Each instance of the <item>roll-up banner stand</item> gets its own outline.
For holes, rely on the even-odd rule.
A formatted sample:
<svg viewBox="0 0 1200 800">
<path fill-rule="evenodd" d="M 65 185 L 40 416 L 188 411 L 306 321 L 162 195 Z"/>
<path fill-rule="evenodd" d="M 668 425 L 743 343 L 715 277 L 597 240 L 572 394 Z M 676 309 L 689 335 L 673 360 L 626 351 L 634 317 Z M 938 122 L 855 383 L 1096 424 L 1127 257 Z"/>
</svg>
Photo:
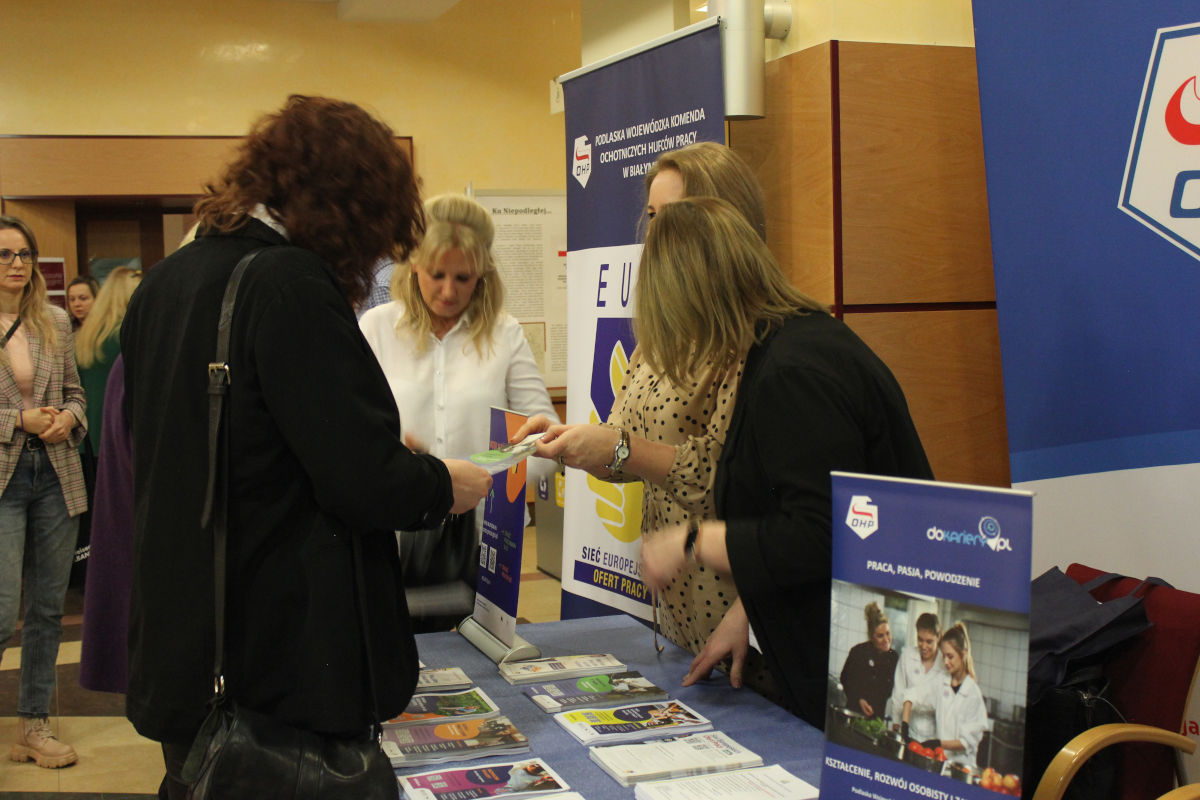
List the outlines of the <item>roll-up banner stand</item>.
<svg viewBox="0 0 1200 800">
<path fill-rule="evenodd" d="M 703 140 L 724 142 L 724 100 L 719 20 L 714 18 L 563 76 L 567 154 L 567 272 L 568 318 L 567 423 L 594 423 L 606 420 L 635 344 L 630 324 L 640 250 L 639 226 L 645 203 L 644 175 L 660 154 Z M 562 618 L 575 618 L 623 611 L 647 620 L 652 616 L 649 591 L 642 581 L 639 554 L 642 493 L 641 483 L 606 483 L 573 468 L 566 473 L 562 584 Z"/>
<path fill-rule="evenodd" d="M 1200 370 L 1195 369 L 1200 317 L 1195 311 L 1200 285 L 1200 6 L 1187 0 L 1159 0 L 1103 6 L 1077 0 L 1038 4 L 977 0 L 973 5 L 991 229 L 1013 485 L 1038 492 L 1033 572 L 1079 560 L 1132 575 L 1158 575 L 1184 588 L 1195 589 L 1198 580 L 1178 553 L 1194 551 L 1194 522 L 1200 513 Z"/>
</svg>

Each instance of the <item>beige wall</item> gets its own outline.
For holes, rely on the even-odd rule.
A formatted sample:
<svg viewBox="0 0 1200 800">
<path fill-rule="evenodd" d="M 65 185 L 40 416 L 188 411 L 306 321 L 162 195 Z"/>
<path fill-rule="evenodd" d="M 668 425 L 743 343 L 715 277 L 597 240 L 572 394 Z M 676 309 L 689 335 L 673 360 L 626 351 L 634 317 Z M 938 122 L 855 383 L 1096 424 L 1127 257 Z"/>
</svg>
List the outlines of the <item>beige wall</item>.
<svg viewBox="0 0 1200 800">
<path fill-rule="evenodd" d="M 787 39 L 767 42 L 767 59 L 771 60 L 830 40 L 964 46 L 974 46 L 972 8 L 970 0 L 792 0 L 793 23 Z"/>
<path fill-rule="evenodd" d="M 417 166 L 429 193 L 463 189 L 469 181 L 480 188 L 561 188 L 565 185 L 562 116 L 549 114 L 549 79 L 580 66 L 580 18 L 578 0 L 463 0 L 438 20 L 423 24 L 337 21 L 336 6 L 279 0 L 105 0 L 55 0 L 51 2 L 0 0 L 0 14 L 6 33 L 27 43 L 7 61 L 0 111 L 0 135 L 241 135 L 256 117 L 279 106 L 288 93 L 324 94 L 357 102 L 373 110 L 401 135 L 412 135 Z"/>
</svg>

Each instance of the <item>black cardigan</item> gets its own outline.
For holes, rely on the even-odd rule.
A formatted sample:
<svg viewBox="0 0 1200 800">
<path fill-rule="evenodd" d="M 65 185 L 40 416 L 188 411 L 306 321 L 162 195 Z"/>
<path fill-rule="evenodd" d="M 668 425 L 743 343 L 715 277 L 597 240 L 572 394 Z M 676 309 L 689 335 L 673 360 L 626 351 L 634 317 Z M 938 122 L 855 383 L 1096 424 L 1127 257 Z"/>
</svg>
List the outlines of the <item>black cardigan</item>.
<svg viewBox="0 0 1200 800">
<path fill-rule="evenodd" d="M 231 490 L 229 518 L 226 683 L 234 699 L 293 724 L 322 732 L 351 735 L 366 730 L 370 702 L 366 690 L 366 662 L 355 598 L 350 535 L 362 541 L 379 707 L 384 720 L 404 709 L 416 683 L 417 658 L 400 579 L 400 567 L 393 531 L 436 526 L 452 506 L 450 475 L 438 459 L 409 452 L 401 444 L 398 414 L 387 382 L 332 271 L 315 253 L 281 245 L 262 252 L 244 276 L 232 324 L 229 411 Z M 160 741 L 189 742 L 199 727 L 211 689 L 213 624 L 211 536 L 199 527 L 207 470 L 206 366 L 214 356 L 218 310 L 228 276 L 242 255 L 259 246 L 287 244 L 281 236 L 258 221 L 231 233 L 203 235 L 150 270 L 131 301 L 121 332 L 126 382 L 126 411 L 133 437 L 135 485 L 134 577 L 131 601 L 129 717 L 141 734 Z"/>
<path fill-rule="evenodd" d="M 929 479 L 933 476 L 900 387 L 888 368 L 847 326 L 827 314 L 811 313 L 794 316 L 762 343 L 751 348 L 739 390 L 734 415 L 718 467 L 714 489 L 717 516 L 727 523 L 726 545 L 735 582 L 767 662 L 791 710 L 812 724 L 824 728 L 829 646 L 831 570 L 831 470 Z"/>
</svg>

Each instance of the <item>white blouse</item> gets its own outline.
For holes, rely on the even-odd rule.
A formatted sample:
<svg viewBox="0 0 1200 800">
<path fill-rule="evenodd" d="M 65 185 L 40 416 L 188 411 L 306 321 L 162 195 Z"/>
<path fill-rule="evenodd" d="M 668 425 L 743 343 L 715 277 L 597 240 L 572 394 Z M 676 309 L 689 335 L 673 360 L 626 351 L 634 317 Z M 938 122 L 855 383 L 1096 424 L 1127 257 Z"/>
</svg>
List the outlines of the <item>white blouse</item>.
<svg viewBox="0 0 1200 800">
<path fill-rule="evenodd" d="M 442 458 L 466 459 L 469 455 L 490 449 L 490 407 L 500 407 L 526 415 L 541 414 L 558 421 L 544 382 L 518 321 L 502 311 L 495 323 L 490 352 L 485 346 L 482 358 L 467 334 L 465 316 L 440 340 L 431 334 L 425 353 L 418 354 L 407 330 L 398 334 L 396 328 L 405 307 L 395 300 L 366 311 L 360 319 L 360 328 L 383 368 L 397 405 L 404 434 L 414 436 L 432 454 Z M 554 462 L 534 458 L 529 461 L 529 480 L 553 473 Z M 482 506 L 476 514 L 477 527 L 482 527 Z"/>
</svg>

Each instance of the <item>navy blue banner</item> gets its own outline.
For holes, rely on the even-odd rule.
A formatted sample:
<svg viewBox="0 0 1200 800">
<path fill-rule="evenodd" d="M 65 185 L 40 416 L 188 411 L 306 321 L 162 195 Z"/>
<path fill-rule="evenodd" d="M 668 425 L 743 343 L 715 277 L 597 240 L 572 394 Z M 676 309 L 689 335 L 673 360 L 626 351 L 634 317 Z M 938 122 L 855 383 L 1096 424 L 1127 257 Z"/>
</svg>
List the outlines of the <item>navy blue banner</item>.
<svg viewBox="0 0 1200 800">
<path fill-rule="evenodd" d="M 724 102 L 719 28 L 715 25 L 564 82 L 568 185 L 568 250 L 634 243 L 645 199 L 644 174 L 659 155 L 698 141 L 724 141 Z"/>
<path fill-rule="evenodd" d="M 567 423 L 598 423 L 607 419 L 636 345 L 630 325 L 640 254 L 640 225 L 646 200 L 645 174 L 660 155 L 699 141 L 724 141 L 724 98 L 719 27 L 713 21 L 676 32 L 632 55 L 563 77 L 567 144 L 568 286 Z M 607 483 L 578 470 L 565 471 L 563 595 L 562 618 L 595 615 L 608 606 L 647 620 L 653 615 L 640 569 L 642 483 Z"/>
<path fill-rule="evenodd" d="M 975 0 L 973 8 L 1012 475 L 1014 482 L 1200 462 L 1200 371 L 1191 367 L 1200 325 L 1194 302 L 1200 294 L 1200 95 L 1200 7 L 1191 0 L 1158 0 L 1098 5 L 1084 0 L 1015 4 L 1007 0 Z"/>
</svg>

